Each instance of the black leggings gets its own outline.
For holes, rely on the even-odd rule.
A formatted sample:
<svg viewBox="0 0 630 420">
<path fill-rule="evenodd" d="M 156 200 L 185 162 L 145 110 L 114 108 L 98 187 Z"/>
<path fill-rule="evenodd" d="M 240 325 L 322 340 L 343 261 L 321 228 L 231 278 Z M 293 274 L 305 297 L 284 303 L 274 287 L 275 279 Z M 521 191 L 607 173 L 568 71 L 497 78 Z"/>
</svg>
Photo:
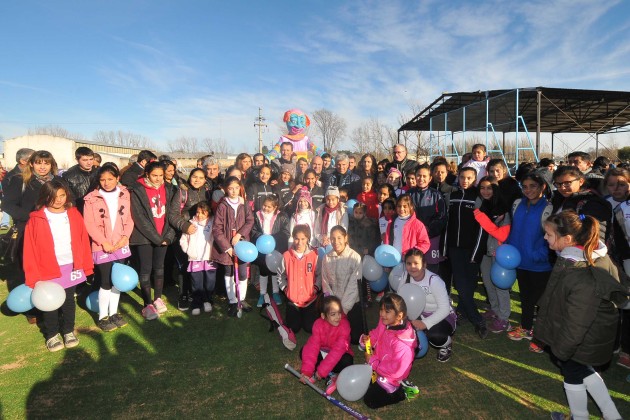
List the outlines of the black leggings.
<svg viewBox="0 0 630 420">
<path fill-rule="evenodd" d="M 145 306 L 149 305 L 156 299 L 161 298 L 163 289 L 164 279 L 164 261 L 167 249 L 167 246 L 141 245 L 137 245 L 136 252 L 140 265 L 139 281 Z M 151 274 L 153 271 L 154 289 L 154 299 L 151 298 Z"/>
<path fill-rule="evenodd" d="M 60 308 L 56 310 L 46 312 L 42 311 L 43 329 L 44 335 L 46 340 L 50 339 L 60 332 L 64 335 L 73 332 L 74 328 L 76 308 L 75 295 L 76 286 L 74 286 L 69 288 L 65 289 L 66 299 Z M 60 327 L 60 319 L 61 321 L 61 330 Z"/>
<path fill-rule="evenodd" d="M 430 328 L 426 332 L 427 338 L 431 345 L 439 348 L 444 346 L 447 342 L 449 337 L 453 335 L 454 329 L 450 323 L 445 319 Z"/>
<path fill-rule="evenodd" d="M 300 329 L 304 329 L 307 333 L 311 334 L 314 322 L 320 317 L 320 312 L 318 306 L 319 298 L 309 305 L 309 306 L 302 308 L 295 306 L 292 302 L 288 301 L 286 305 L 285 320 L 285 325 L 295 333 L 299 333 Z"/>
<path fill-rule="evenodd" d="M 578 385 L 583 384 L 583 380 L 596 372 L 592 366 L 584 365 L 575 361 L 571 360 L 565 361 L 560 361 L 556 359 L 552 355 L 552 359 L 555 359 L 556 364 L 559 365 L 561 372 L 564 377 L 564 383 Z"/>
<path fill-rule="evenodd" d="M 521 327 L 527 330 L 531 330 L 533 326 L 535 311 L 535 306 L 542 295 L 545 289 L 551 273 L 550 271 L 542 272 L 536 272 L 525 270 L 517 269 L 517 278 L 521 303 L 521 309 L 522 313 L 521 318 Z"/>
<path fill-rule="evenodd" d="M 365 404 L 371 409 L 375 409 L 400 402 L 406 399 L 405 394 L 401 385 L 393 393 L 389 393 L 378 384 L 378 382 L 372 382 L 369 387 L 363 399 Z"/>
<path fill-rule="evenodd" d="M 333 368 L 331 372 L 339 374 L 345 368 L 354 364 L 354 360 L 352 355 L 348 353 L 344 353 L 340 359 L 337 363 Z M 321 353 L 322 352 L 318 352 L 317 363 L 316 361 L 315 369 L 317 372 L 317 367 L 324 359 Z M 302 347 L 299 354 L 300 360 L 302 360 L 302 352 L 304 347 Z"/>
<path fill-rule="evenodd" d="M 361 306 L 360 302 L 357 302 L 347 314 L 347 318 L 350 324 L 351 330 L 351 344 L 359 344 L 360 337 L 363 333 L 367 333 L 367 331 L 363 331 L 363 317 L 362 311 L 364 310 Z"/>
<path fill-rule="evenodd" d="M 96 264 L 95 267 L 95 271 L 96 285 L 101 288 L 105 290 L 110 290 L 112 287 L 112 283 L 111 274 L 114 262 L 105 262 L 106 263 Z M 126 265 L 126 258 L 121 260 L 115 261 L 115 263 L 118 263 Z"/>
</svg>

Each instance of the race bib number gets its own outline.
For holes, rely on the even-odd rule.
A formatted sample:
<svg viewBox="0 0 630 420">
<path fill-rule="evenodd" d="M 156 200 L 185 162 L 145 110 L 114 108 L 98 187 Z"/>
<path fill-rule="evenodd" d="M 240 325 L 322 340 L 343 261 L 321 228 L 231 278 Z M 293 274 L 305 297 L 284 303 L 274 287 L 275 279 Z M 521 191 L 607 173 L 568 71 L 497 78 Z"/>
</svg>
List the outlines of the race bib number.
<svg viewBox="0 0 630 420">
<path fill-rule="evenodd" d="M 61 285 L 65 289 L 75 286 L 86 281 L 87 279 L 85 274 L 82 269 L 76 270 L 73 269 L 73 264 L 65 264 L 67 265 L 60 266 L 61 276 L 58 278 L 50 280 Z"/>
<path fill-rule="evenodd" d="M 117 261 L 128 258 L 132 255 L 131 254 L 129 246 L 125 246 L 111 253 L 107 253 L 102 251 L 93 252 L 93 262 L 98 265 L 103 263 Z"/>
</svg>

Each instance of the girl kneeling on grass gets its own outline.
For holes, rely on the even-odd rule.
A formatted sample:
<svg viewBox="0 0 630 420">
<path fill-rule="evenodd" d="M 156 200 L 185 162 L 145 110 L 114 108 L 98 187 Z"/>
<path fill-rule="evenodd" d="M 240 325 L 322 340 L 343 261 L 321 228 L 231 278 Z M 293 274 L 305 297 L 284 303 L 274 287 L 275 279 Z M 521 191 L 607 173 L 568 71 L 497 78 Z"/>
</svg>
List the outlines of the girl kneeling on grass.
<svg viewBox="0 0 630 420">
<path fill-rule="evenodd" d="M 559 365 L 564 378 L 564 387 L 573 419 L 588 419 L 588 393 L 594 399 L 605 419 L 617 419 L 621 418 L 601 377 L 592 367 L 607 364 L 612 356 L 615 343 L 615 328 L 610 328 L 618 323 L 617 305 L 627 302 L 628 288 L 620 284 L 617 268 L 607 255 L 607 248 L 599 239 L 599 222 L 594 218 L 569 210 L 549 217 L 544 225 L 545 237 L 551 249 L 557 252 L 558 256 L 544 293 L 539 301 L 539 308 L 534 330 L 535 338 L 550 347 L 553 362 Z M 563 413 L 552 413 L 553 419 L 565 419 Z"/>
<path fill-rule="evenodd" d="M 321 318 L 317 319 L 313 325 L 312 334 L 300 353 L 302 364 L 301 372 L 303 377 L 303 381 L 309 380 L 313 382 L 327 378 L 326 393 L 330 396 L 336 389 L 337 374 L 341 372 L 344 368 L 353 364 L 353 352 L 350 345 L 350 324 L 341 309 L 341 300 L 335 296 L 328 296 L 323 299 L 322 305 Z"/>
<path fill-rule="evenodd" d="M 183 233 L 180 239 L 180 244 L 182 251 L 186 253 L 188 257 L 188 264 L 187 271 L 191 278 L 192 302 L 192 315 L 200 315 L 202 307 L 205 313 L 210 313 L 212 310 L 212 296 L 216 282 L 216 267 L 210 260 L 210 255 L 213 241 L 212 234 L 212 221 L 210 205 L 207 201 L 201 201 L 196 204 L 196 214 L 189 222 L 196 227 L 196 231 L 191 234 Z"/>
<path fill-rule="evenodd" d="M 99 169 L 97 176 L 99 185 L 95 190 L 86 195 L 84 202 L 84 216 L 86 228 L 91 239 L 92 254 L 96 270 L 96 280 L 100 286 L 98 294 L 99 314 L 97 326 L 106 332 L 123 327 L 128 324 L 118 312 L 120 293 L 112 284 L 111 273 L 114 262 L 123 263 L 130 256 L 129 241 L 134 225 L 131 214 L 130 194 L 126 187 L 118 185 L 120 176 L 117 168 L 112 163 L 107 163 Z"/>
<path fill-rule="evenodd" d="M 281 266 L 279 270 L 281 274 L 280 286 L 288 299 L 285 316 L 285 324 L 295 333 L 303 329 L 310 334 L 318 315 L 317 301 L 321 287 L 320 279 L 316 274 L 318 254 L 309 247 L 311 233 L 308 225 L 296 225 L 292 231 L 293 243 L 292 248 L 284 253 Z"/>
<path fill-rule="evenodd" d="M 417 343 L 416 333 L 407 318 L 407 308 L 403 298 L 396 294 L 391 293 L 384 296 L 381 302 L 379 322 L 375 330 L 370 331 L 369 336 L 362 335 L 360 348 L 364 351 L 366 339 L 369 337 L 374 353 L 370 356 L 366 356 L 368 362 L 376 374 L 376 380 L 371 383 L 364 397 L 365 404 L 372 409 L 378 408 L 405 400 L 406 394 L 402 383 L 407 377 L 411 370 Z"/>
<path fill-rule="evenodd" d="M 54 180 L 41 185 L 35 211 L 31 213 L 25 229 L 24 246 L 24 269 L 26 280 L 26 285 L 32 288 L 40 281 L 52 281 L 60 284 L 64 287 L 66 297 L 64 302 L 58 310 L 42 312 L 43 328 L 47 349 L 52 352 L 77 346 L 79 341 L 74 332 L 76 305 L 74 296 L 77 283 L 85 281 L 87 276 L 93 273 L 93 264 L 89 238 L 83 219 L 78 211 L 73 205 L 67 185 L 62 180 Z M 63 343 L 59 333 L 63 334 Z"/>
</svg>

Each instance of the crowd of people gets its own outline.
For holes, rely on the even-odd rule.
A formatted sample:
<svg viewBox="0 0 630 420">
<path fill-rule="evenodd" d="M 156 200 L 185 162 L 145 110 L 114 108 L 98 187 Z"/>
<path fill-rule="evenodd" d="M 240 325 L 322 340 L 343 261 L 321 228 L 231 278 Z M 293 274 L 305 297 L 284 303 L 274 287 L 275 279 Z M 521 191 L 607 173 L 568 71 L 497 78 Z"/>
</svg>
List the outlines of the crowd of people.
<svg viewBox="0 0 630 420">
<path fill-rule="evenodd" d="M 184 175 L 173 158 L 143 150 L 122 169 L 112 163 L 96 164 L 94 152 L 85 146 L 76 149 L 76 165 L 61 173 L 51 152 L 22 149 L 16 155 L 16 166 L 2 178 L 2 223 L 8 224 L 8 214 L 19 234 L 17 265 L 26 285 L 53 280 L 65 285 L 66 299 L 60 310 L 29 314 L 40 318 L 47 350 L 56 351 L 79 344 L 74 328 L 76 284 L 67 281 L 69 275 L 84 275 L 98 292 L 98 327 L 107 333 L 127 324 L 118 307 L 120 293 L 112 283 L 113 263 L 130 264 L 137 271 L 143 304 L 141 314 L 149 322 L 170 309 L 163 297 L 164 286 L 172 282 L 178 289 L 177 308 L 195 316 L 209 312 L 225 298 L 229 317 L 253 310 L 246 297 L 255 286 L 259 308 L 269 301 L 285 307 L 284 322 L 293 334 L 303 329 L 311 336 L 301 352 L 303 381 L 327 380 L 327 393 L 334 392 L 337 373 L 354 362 L 352 344 L 375 349 L 367 359 L 376 377 L 363 399 L 373 409 L 415 396 L 418 390 L 407 379 L 419 347 L 417 333 L 423 331 L 441 363 L 452 357 L 455 330 L 463 323 L 470 322 L 481 340 L 491 333 L 526 342 L 533 353 L 548 351 L 564 377 L 564 387 L 573 418 L 587 418 L 587 392 L 595 401 L 607 420 L 620 417 L 603 381 L 593 368 L 610 361 L 616 351 L 617 364 L 630 370 L 630 311 L 621 309 L 627 300 L 628 286 L 622 284 L 630 270 L 630 171 L 601 157 L 592 162 L 587 152 L 572 152 L 559 167 L 550 159 L 520 164 L 513 178 L 504 160 L 488 157 L 484 145 L 476 144 L 458 166 L 441 157 L 423 165 L 410 158 L 404 145 L 394 145 L 392 159 L 379 161 L 369 153 L 357 158 L 344 154 L 296 158 L 291 141 L 282 142 L 275 160 L 261 154 L 240 153 L 227 169 L 212 154 L 198 158 L 197 166 Z M 404 269 L 399 283 L 418 285 L 426 293 L 426 307 L 416 319 L 408 319 L 406 303 L 397 293 L 373 292 L 362 274 L 362 260 L 382 244 L 393 245 L 403 256 Z M 499 245 L 512 244 L 521 254 L 517 277 L 522 312 L 519 326 L 511 325 L 510 291 L 495 286 L 490 275 Z M 282 258 L 277 267 L 270 267 L 263 255 L 247 264 L 234 251 L 241 240 L 254 242 L 263 235 L 271 235 Z M 379 306 L 379 325 L 368 333 L 364 324 L 365 307 Z M 481 277 L 486 293 L 488 306 L 481 309 L 474 295 Z"/>
</svg>

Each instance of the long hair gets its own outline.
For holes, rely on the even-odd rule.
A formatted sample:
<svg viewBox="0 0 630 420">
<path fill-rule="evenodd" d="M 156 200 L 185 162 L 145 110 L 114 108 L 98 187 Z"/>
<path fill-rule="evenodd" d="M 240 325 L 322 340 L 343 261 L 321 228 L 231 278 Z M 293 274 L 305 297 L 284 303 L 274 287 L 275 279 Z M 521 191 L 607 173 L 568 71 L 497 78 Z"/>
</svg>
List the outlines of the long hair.
<svg viewBox="0 0 630 420">
<path fill-rule="evenodd" d="M 58 167 L 56 162 L 52 154 L 45 150 L 40 150 L 33 153 L 29 159 L 27 164 L 24 169 L 22 173 L 23 184 L 26 185 L 30 182 L 31 178 L 35 175 L 32 166 L 36 163 L 40 163 L 42 162 L 51 164 L 51 169 L 50 173 L 56 175 L 58 171 Z"/>
<path fill-rule="evenodd" d="M 574 242 L 578 245 L 583 246 L 584 250 L 584 256 L 587 261 L 588 265 L 593 265 L 592 253 L 597 248 L 599 241 L 599 222 L 591 216 L 576 213 L 574 210 L 565 210 L 560 213 L 550 216 L 545 223 L 557 232 L 559 236 L 563 236 L 572 235 Z"/>
<path fill-rule="evenodd" d="M 35 208 L 37 210 L 53 205 L 59 190 L 63 190 L 66 195 L 66 201 L 63 208 L 67 209 L 73 206 L 73 199 L 70 191 L 66 183 L 58 179 L 54 179 L 43 184 L 39 191 L 38 199 Z"/>
</svg>

